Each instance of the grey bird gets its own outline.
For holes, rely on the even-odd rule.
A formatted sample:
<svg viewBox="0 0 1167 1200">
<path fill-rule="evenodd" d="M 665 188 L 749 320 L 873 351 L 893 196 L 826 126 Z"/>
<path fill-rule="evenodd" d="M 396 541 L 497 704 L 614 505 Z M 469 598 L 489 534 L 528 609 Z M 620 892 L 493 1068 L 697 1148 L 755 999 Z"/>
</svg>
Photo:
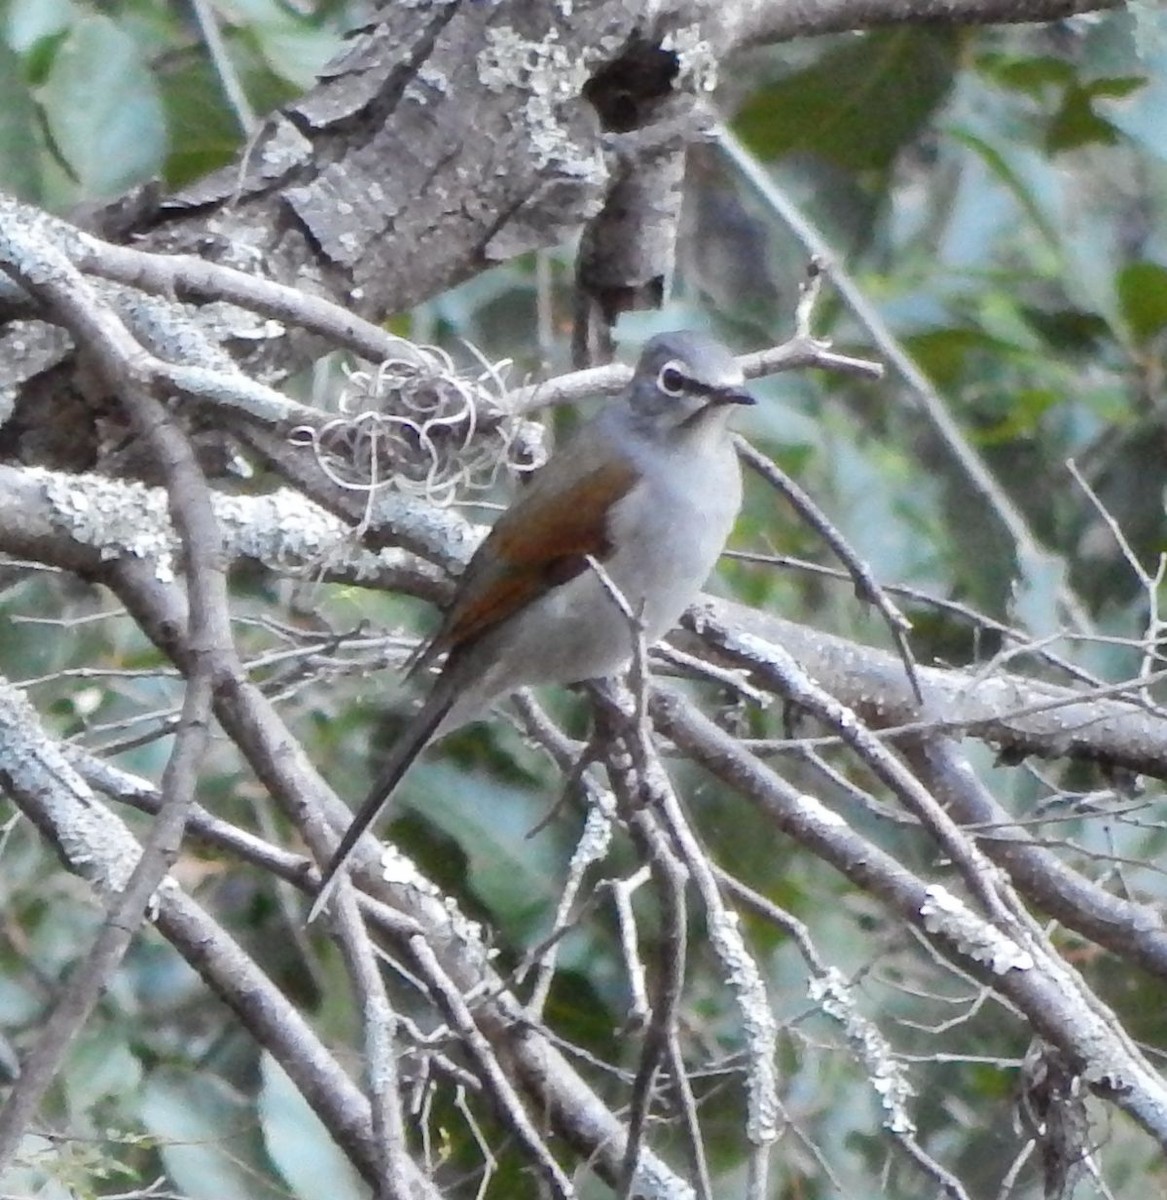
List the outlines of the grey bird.
<svg viewBox="0 0 1167 1200">
<path fill-rule="evenodd" d="M 430 741 L 479 717 L 496 702 L 524 686 L 573 683 L 618 672 L 632 660 L 633 639 L 628 620 L 587 559 L 594 558 L 641 620 L 648 645 L 667 633 L 703 585 L 721 553 L 741 507 L 741 477 L 728 420 L 739 405 L 755 404 L 733 355 L 715 339 L 690 331 L 656 335 L 645 344 L 630 384 L 550 458 L 493 527 L 468 564 L 440 628 L 414 661 L 410 672 L 425 670 L 445 653 L 445 662 L 426 700 L 407 725 L 325 869 L 309 921 L 320 910 L 358 838 L 377 815 L 415 759 Z"/>
</svg>

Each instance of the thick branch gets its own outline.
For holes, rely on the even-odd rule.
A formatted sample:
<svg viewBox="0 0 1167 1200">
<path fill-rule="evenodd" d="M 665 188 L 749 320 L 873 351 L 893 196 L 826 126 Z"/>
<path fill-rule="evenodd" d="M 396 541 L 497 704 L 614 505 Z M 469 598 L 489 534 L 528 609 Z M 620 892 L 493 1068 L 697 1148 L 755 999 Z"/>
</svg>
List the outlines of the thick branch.
<svg viewBox="0 0 1167 1200">
<path fill-rule="evenodd" d="M 686 753 L 759 806 L 781 830 L 837 868 L 857 886 L 870 893 L 939 948 L 941 953 L 1016 1005 L 1041 1035 L 1063 1049 L 1091 1085 L 1138 1121 L 1163 1146 L 1167 1146 L 1167 1088 L 1109 1010 L 1085 986 L 1071 968 L 1018 925 L 1007 935 L 977 917 L 945 889 L 924 881 L 848 827 L 843 820 L 783 780 L 743 750 L 736 741 L 679 696 L 658 689 L 650 705 L 654 722 Z"/>
<path fill-rule="evenodd" d="M 680 644 L 706 655 L 726 633 L 746 633 L 787 649 L 811 677 L 877 729 L 938 730 L 974 736 L 1014 755 L 1074 756 L 1136 772 L 1167 777 L 1167 721 L 1136 703 L 1001 672 L 987 676 L 951 669 L 919 668 L 928 706 L 922 721 L 901 661 L 893 655 L 728 600 L 704 596 L 685 617 L 687 633 L 674 634 Z M 161 505 L 162 493 L 131 484 L 0 466 L 0 551 L 92 576 L 112 554 L 168 556 L 175 541 Z M 215 508 L 230 556 L 259 559 L 278 569 L 289 561 L 312 562 L 312 556 L 327 555 L 330 577 L 369 583 L 438 601 L 449 593 L 445 574 L 391 548 L 374 555 L 350 546 L 344 556 L 333 556 L 333 538 L 343 535 L 344 526 L 290 491 L 257 498 L 216 497 Z M 420 501 L 389 495 L 381 513 L 382 537 L 418 547 L 453 573 L 461 569 L 483 532 L 450 513 L 438 513 Z M 732 666 L 746 663 L 722 656 Z"/>
<path fill-rule="evenodd" d="M 814 34 L 831 33 L 916 24 L 974 25 L 1055 21 L 1083 13 L 1119 8 L 1123 0 L 804 0 L 797 4 L 775 4 L 762 0 L 748 0 L 738 5 L 730 20 L 735 21 L 734 36 L 739 44 L 765 44 L 807 35 L 813 29 Z"/>
</svg>

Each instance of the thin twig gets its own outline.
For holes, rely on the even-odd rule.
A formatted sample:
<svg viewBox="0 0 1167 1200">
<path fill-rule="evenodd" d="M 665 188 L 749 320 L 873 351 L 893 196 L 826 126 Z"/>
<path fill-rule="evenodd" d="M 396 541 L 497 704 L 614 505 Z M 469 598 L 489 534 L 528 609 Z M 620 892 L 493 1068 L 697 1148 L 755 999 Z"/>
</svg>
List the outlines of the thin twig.
<svg viewBox="0 0 1167 1200">
<path fill-rule="evenodd" d="M 905 351 L 882 317 L 846 272 L 839 265 L 824 237 L 796 206 L 726 125 L 717 125 L 712 139 L 760 197 L 781 219 L 816 260 L 853 313 L 868 330 L 882 358 L 897 371 L 968 480 L 1008 532 L 1014 544 L 1020 568 L 1026 577 L 1047 562 L 1063 567 L 1062 560 L 1046 548 L 1033 533 L 1024 516 L 1002 488 L 952 416 L 937 390 Z M 1062 581 L 1057 595 L 1075 629 L 1083 633 L 1093 627 L 1086 608 L 1065 581 L 1065 570 L 1058 570 Z"/>
<path fill-rule="evenodd" d="M 924 703 L 917 667 L 906 636 L 912 624 L 895 605 L 876 579 L 869 566 L 857 556 L 841 533 L 818 507 L 807 493 L 771 460 L 764 455 L 743 437 L 735 434 L 734 442 L 738 455 L 747 466 L 783 495 L 807 524 L 819 534 L 844 565 L 854 582 L 859 599 L 874 605 L 886 622 L 918 705 Z"/>
<path fill-rule="evenodd" d="M 800 369 L 819 368 L 870 379 L 880 379 L 884 369 L 879 362 L 833 353 L 826 344 L 808 335 L 797 334 L 792 339 L 777 346 L 739 356 L 738 364 L 747 379 Z M 615 395 L 626 387 L 632 376 L 632 368 L 619 362 L 569 373 L 548 381 L 510 390 L 508 400 L 516 412 L 524 414 L 546 407 L 577 402 L 598 396 Z"/>
<path fill-rule="evenodd" d="M 245 138 L 251 137 L 256 131 L 258 120 L 232 62 L 219 26 L 218 16 L 206 0 L 189 0 L 200 28 L 209 56 L 223 88 L 224 93 Z"/>
<path fill-rule="evenodd" d="M 378 1150 L 376 1200 L 413 1200 L 407 1147 L 397 1067 L 396 1017 L 388 997 L 374 951 L 351 885 L 347 879 L 342 880 L 330 911 L 353 989 L 356 1010 L 360 1017 L 363 1033 L 363 1068 L 375 1142 Z"/>
<path fill-rule="evenodd" d="M 572 1200 L 575 1189 L 551 1153 L 544 1139 L 533 1123 L 487 1038 L 476 1022 L 472 1011 L 461 991 L 443 968 L 437 956 L 424 936 L 419 934 L 410 939 L 409 948 L 420 971 L 430 984 L 451 1028 L 456 1031 L 466 1052 L 474 1062 L 478 1076 L 497 1107 L 500 1115 L 538 1171 L 552 1195 L 563 1200 Z"/>
<path fill-rule="evenodd" d="M 804 490 L 774 463 L 738 434 L 734 436 L 735 447 L 740 458 L 757 474 L 785 496 L 798 513 L 824 540 L 850 573 L 861 601 L 873 604 L 884 618 L 903 663 L 917 703 L 924 704 L 915 662 L 907 636 L 912 624 L 895 605 L 876 579 L 872 571 L 851 548 L 843 536 Z M 829 344 L 815 339 L 811 325 L 823 282 L 822 262 L 813 257 L 801 286 L 795 317 L 795 341 L 819 346 L 825 351 Z"/>
<path fill-rule="evenodd" d="M 1145 570 L 1116 519 L 1106 508 L 1097 494 L 1082 475 L 1073 459 L 1068 459 L 1066 465 L 1075 481 L 1085 494 L 1111 533 L 1120 550 L 1146 595 L 1148 611 L 1139 676 L 1143 683 L 1140 691 L 1146 705 L 1158 708 L 1150 694 L 1147 685 L 1155 670 L 1155 665 L 1163 663 L 1163 657 L 1159 649 L 1165 625 L 1159 614 L 1159 590 L 1167 570 L 1167 555 L 1160 552 L 1154 575 Z"/>
<path fill-rule="evenodd" d="M 978 897 L 986 914 L 1008 927 L 1017 925 L 1019 906 L 996 870 L 914 775 L 863 724 L 854 713 L 810 679 L 783 647 L 762 643 L 760 639 L 732 634 L 718 641 L 719 648 L 736 658 L 742 665 L 751 664 L 756 674 L 770 682 L 789 700 L 814 715 L 836 732 L 920 821 L 959 868 L 970 893 Z"/>
<path fill-rule="evenodd" d="M 1035 639 L 1028 633 L 995 618 L 965 603 L 907 585 L 883 583 L 882 588 L 887 594 L 915 602 L 954 616 L 974 627 L 976 632 L 987 631 L 1016 644 L 1017 653 L 1028 655 L 1057 669 L 1076 681 L 1096 685 L 1102 683 L 1101 678 L 1070 660 L 1049 651 L 1046 644 L 1054 639 Z M 848 571 L 792 555 L 772 554 L 727 548 L 723 555 L 732 560 L 789 569 L 833 580 L 853 579 Z M 1085 635 L 1066 633 L 1061 638 L 1070 642 L 1083 640 Z"/>
</svg>

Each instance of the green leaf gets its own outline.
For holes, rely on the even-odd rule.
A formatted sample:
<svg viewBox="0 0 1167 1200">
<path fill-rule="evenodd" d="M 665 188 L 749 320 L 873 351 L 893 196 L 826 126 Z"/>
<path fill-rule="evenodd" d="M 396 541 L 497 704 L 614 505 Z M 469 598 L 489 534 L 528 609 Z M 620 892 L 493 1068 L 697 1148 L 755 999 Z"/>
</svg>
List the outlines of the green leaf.
<svg viewBox="0 0 1167 1200">
<path fill-rule="evenodd" d="M 41 179 L 40 168 L 40 154 L 43 146 L 34 103 L 24 82 L 20 59 L 6 44 L 0 41 L 0 177 L 6 190 L 26 199 L 34 199 L 39 196 Z"/>
<path fill-rule="evenodd" d="M 106 16 L 86 16 L 71 29 L 54 58 L 46 80 L 38 94 L 53 141 L 81 193 L 89 197 L 112 196 L 160 172 L 168 144 L 163 109 L 156 82 L 143 63 L 140 50 L 132 38 Z"/>
<path fill-rule="evenodd" d="M 1034 226 L 1051 247 L 1058 245 L 1059 240 L 1056 231 L 1047 218 L 1023 176 L 1015 170 L 1000 151 L 977 135 L 959 130 L 951 130 L 951 136 L 973 150 L 1024 210 Z"/>
<path fill-rule="evenodd" d="M 1067 62 L 1048 56 L 1018 56 L 999 53 L 987 53 L 977 57 L 976 63 L 979 70 L 1001 86 L 1038 98 L 1047 94 L 1051 88 L 1065 88 L 1075 81 L 1074 68 Z"/>
<path fill-rule="evenodd" d="M 91 1031 L 82 1036 L 71 1049 L 63 1074 L 65 1092 L 71 1112 L 77 1116 L 87 1112 L 102 1099 L 112 1096 L 121 1096 L 137 1091 L 141 1084 L 142 1066 L 125 1042 L 104 1029 L 100 1033 Z"/>
<path fill-rule="evenodd" d="M 11 48 L 23 55 L 38 43 L 64 32 L 75 17 L 75 10 L 71 0 L 10 0 L 7 9 L 6 29 L 4 39 Z"/>
<path fill-rule="evenodd" d="M 1134 340 L 1139 343 L 1144 343 L 1159 333 L 1167 324 L 1167 268 L 1155 262 L 1141 261 L 1123 266 L 1115 280 L 1122 315 Z"/>
<path fill-rule="evenodd" d="M 1145 76 L 1137 75 L 1120 76 L 1099 78 L 1091 82 L 1085 89 L 1090 95 L 1092 99 L 1109 99 L 1126 97 L 1147 86 L 1148 80 Z"/>
<path fill-rule="evenodd" d="M 976 437 L 977 444 L 983 447 L 1007 444 L 1021 438 L 1033 437 L 1037 432 L 1042 414 L 1064 401 L 1064 393 L 1048 388 L 1028 388 L 1011 392 L 1009 396 L 1009 411 L 1005 418 L 996 422 L 993 426 L 979 430 Z"/>
<path fill-rule="evenodd" d="M 159 1151 L 170 1177 L 191 1200 L 286 1200 L 286 1193 L 270 1179 L 270 1170 L 258 1137 L 255 1111 L 246 1100 L 215 1077 L 162 1068 L 152 1073 L 141 1095 L 139 1117 L 147 1129 L 159 1139 Z"/>
<path fill-rule="evenodd" d="M 1072 86 L 1064 93 L 1060 107 L 1053 117 L 1046 131 L 1046 148 L 1052 153 L 1075 149 L 1092 144 L 1112 145 L 1119 140 L 1120 134 L 1113 125 L 1099 116 L 1092 107 L 1093 97 L 1087 89 Z"/>
<path fill-rule="evenodd" d="M 547 814 L 548 798 L 529 789 L 508 786 L 482 772 L 458 770 L 440 761 L 424 763 L 408 777 L 402 789 L 402 801 L 456 841 L 468 859 L 468 875 L 475 893 L 508 933 L 519 939 L 541 920 L 546 907 L 556 897 L 561 860 L 554 852 L 554 839 L 550 833 L 531 839 L 529 833 Z"/>
<path fill-rule="evenodd" d="M 839 43 L 810 67 L 756 92 L 733 121 L 743 141 L 767 160 L 796 151 L 813 153 L 851 170 L 887 168 L 903 146 L 931 121 L 952 85 L 961 38 L 948 30 L 900 29 Z"/>
<path fill-rule="evenodd" d="M 1145 59 L 1146 75 L 1141 87 L 1116 95 L 1099 94 L 1096 106 L 1101 116 L 1124 133 L 1143 149 L 1167 160 L 1167 121 L 1163 118 L 1167 109 L 1167 52 L 1161 51 L 1157 54 L 1148 54 Z"/>
<path fill-rule="evenodd" d="M 331 1200 L 363 1200 L 369 1192 L 349 1161 L 278 1063 L 265 1052 L 261 1066 L 263 1082 L 258 1101 L 261 1126 L 268 1153 L 294 1194 L 304 1200 L 327 1197 Z"/>
<path fill-rule="evenodd" d="M 1095 102 L 1099 99 L 1124 97 L 1144 86 L 1146 81 L 1142 77 L 1101 78 L 1085 86 L 1072 85 L 1065 90 L 1060 107 L 1054 115 L 1046 132 L 1046 148 L 1053 153 L 1092 144 L 1110 145 L 1119 142 L 1121 135 L 1117 127 L 1096 111 Z"/>
<path fill-rule="evenodd" d="M 244 139 L 235 115 L 228 105 L 218 79 L 210 64 L 201 59 L 189 61 L 169 74 L 163 84 L 163 97 L 171 136 L 172 150 L 166 166 L 166 179 L 171 186 L 179 187 L 228 163 Z"/>
<path fill-rule="evenodd" d="M 938 386 L 948 388 L 957 384 L 970 356 L 977 351 L 987 357 L 1000 359 L 1016 352 L 1017 347 L 978 329 L 967 327 L 954 327 L 929 330 L 905 339 L 905 344 L 910 350 L 915 361 Z"/>
<path fill-rule="evenodd" d="M 1025 320 L 1051 348 L 1061 353 L 1082 355 L 1099 352 L 1102 346 L 1113 338 L 1111 330 L 1105 319 L 1096 313 L 1070 308 L 1062 308 L 1049 310 L 1035 306 L 1021 305 L 1020 311 Z"/>
<path fill-rule="evenodd" d="M 1032 97 L 1044 112 L 1054 105 L 1045 134 L 1045 148 L 1050 154 L 1093 144 L 1111 145 L 1118 141 L 1120 135 L 1114 124 L 1095 108 L 1096 100 L 1122 98 L 1143 87 L 1147 81 L 1142 75 L 1102 76 L 1085 82 L 1082 77 L 1084 69 L 1072 63 L 1051 57 L 1018 58 L 999 54 L 987 54 L 978 58 L 977 63 L 982 73 L 998 85 Z"/>
<path fill-rule="evenodd" d="M 313 86 L 321 69 L 339 50 L 343 40 L 335 30 L 313 28 L 302 22 L 282 21 L 256 25 L 252 30 L 261 53 L 271 68 L 282 78 L 305 90 Z"/>
</svg>

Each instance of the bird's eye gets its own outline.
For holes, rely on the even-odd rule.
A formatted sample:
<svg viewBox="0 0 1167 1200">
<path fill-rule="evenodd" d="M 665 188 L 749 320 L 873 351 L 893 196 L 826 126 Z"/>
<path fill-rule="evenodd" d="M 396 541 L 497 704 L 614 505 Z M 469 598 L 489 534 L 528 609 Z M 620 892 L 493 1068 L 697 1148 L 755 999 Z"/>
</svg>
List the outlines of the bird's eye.
<svg viewBox="0 0 1167 1200">
<path fill-rule="evenodd" d="M 671 396 L 680 396 L 685 390 L 687 381 L 685 375 L 672 363 L 668 363 L 661 370 L 658 377 L 658 385 L 661 391 Z"/>
</svg>

